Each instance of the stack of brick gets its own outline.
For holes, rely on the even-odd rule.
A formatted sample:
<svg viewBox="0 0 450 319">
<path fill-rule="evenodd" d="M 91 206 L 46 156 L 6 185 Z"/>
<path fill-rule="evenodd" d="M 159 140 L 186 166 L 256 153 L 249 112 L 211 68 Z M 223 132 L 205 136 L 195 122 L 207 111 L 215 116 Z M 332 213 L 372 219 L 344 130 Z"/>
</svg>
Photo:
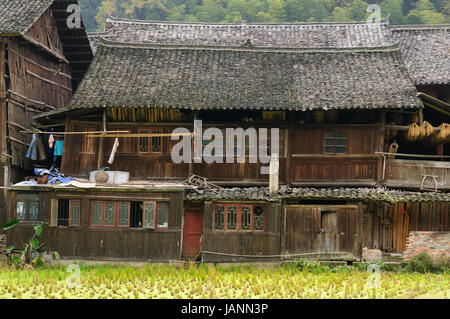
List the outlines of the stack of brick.
<svg viewBox="0 0 450 319">
<path fill-rule="evenodd" d="M 425 251 L 431 258 L 436 260 L 442 258 L 450 258 L 450 232 L 417 231 L 413 231 L 408 234 L 406 249 L 403 254 L 404 258 L 407 260 L 418 254 Z"/>
</svg>

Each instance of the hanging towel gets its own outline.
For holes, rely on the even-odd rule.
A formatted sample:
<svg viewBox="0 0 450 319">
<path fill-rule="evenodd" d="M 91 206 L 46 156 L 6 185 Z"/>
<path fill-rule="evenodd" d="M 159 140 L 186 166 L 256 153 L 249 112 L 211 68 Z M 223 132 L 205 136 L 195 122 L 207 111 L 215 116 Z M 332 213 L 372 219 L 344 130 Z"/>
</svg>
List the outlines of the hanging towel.
<svg viewBox="0 0 450 319">
<path fill-rule="evenodd" d="M 48 144 L 50 149 L 53 148 L 54 140 L 55 142 L 53 134 L 50 134 L 48 141 Z"/>
<path fill-rule="evenodd" d="M 114 160 L 115 154 L 119 146 L 119 142 L 118 138 L 115 138 L 114 144 L 112 150 L 110 157 L 108 161 L 108 164 L 113 164 Z"/>
<path fill-rule="evenodd" d="M 29 145 L 29 147 L 26 154 L 26 158 L 32 158 L 33 151 L 35 147 L 36 139 L 36 134 L 33 134 L 32 137 L 31 141 Z"/>
<path fill-rule="evenodd" d="M 57 156 L 62 156 L 63 154 L 63 148 L 64 140 L 58 140 L 55 142 L 55 146 L 54 155 Z"/>
<path fill-rule="evenodd" d="M 36 139 L 36 145 L 39 158 L 39 160 L 46 160 L 47 158 L 45 152 L 44 144 L 43 144 L 41 136 Z"/>
</svg>

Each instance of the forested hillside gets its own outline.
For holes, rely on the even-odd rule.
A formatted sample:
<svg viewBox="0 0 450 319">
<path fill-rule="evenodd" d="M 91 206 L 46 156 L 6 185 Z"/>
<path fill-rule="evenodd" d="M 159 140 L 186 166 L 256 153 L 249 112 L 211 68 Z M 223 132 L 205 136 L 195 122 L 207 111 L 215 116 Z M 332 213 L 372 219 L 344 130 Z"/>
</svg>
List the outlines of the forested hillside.
<svg viewBox="0 0 450 319">
<path fill-rule="evenodd" d="M 380 4 L 382 17 L 389 15 L 391 24 L 433 24 L 450 23 L 450 0 L 372 0 L 368 1 L 360 0 L 79 0 L 84 21 L 88 31 L 103 30 L 105 15 L 110 14 L 114 16 L 128 18 L 171 21 L 233 22 L 240 22 L 244 20 L 248 22 L 313 22 L 336 21 L 358 21 L 365 20 L 368 15 L 366 9 L 369 4 Z"/>
</svg>

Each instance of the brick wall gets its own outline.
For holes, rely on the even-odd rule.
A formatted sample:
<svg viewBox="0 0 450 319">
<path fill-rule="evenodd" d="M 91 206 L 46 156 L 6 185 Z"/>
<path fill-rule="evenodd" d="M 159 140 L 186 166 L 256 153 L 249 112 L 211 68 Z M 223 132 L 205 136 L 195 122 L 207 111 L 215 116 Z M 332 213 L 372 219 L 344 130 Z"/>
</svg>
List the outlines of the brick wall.
<svg viewBox="0 0 450 319">
<path fill-rule="evenodd" d="M 406 249 L 403 254 L 404 258 L 408 260 L 412 257 L 424 251 L 426 251 L 433 259 L 437 259 L 443 257 L 450 258 L 450 232 L 418 231 L 411 231 L 408 236 L 407 241 Z"/>
</svg>

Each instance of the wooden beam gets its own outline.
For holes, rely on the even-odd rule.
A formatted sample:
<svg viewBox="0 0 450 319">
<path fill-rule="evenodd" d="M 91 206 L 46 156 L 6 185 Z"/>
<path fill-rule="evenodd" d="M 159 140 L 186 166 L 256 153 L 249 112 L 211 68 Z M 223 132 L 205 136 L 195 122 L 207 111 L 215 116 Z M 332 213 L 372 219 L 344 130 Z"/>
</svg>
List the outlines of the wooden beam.
<svg viewBox="0 0 450 319">
<path fill-rule="evenodd" d="M 82 135 L 100 133 L 98 134 L 105 133 L 103 134 L 110 133 L 127 133 L 130 131 L 124 130 L 119 130 L 117 131 L 99 131 L 79 132 L 58 132 L 58 134 L 69 135 Z M 20 133 L 33 134 L 53 134 L 56 132 L 40 132 L 42 131 L 36 132 L 32 132 L 28 130 L 24 131 L 20 131 Z M 54 126 L 56 125 L 51 125 L 51 127 Z M 60 125 L 62 124 L 57 124 Z"/>
<path fill-rule="evenodd" d="M 100 141 L 99 146 L 98 159 L 97 164 L 97 168 L 101 168 L 103 164 L 104 150 L 104 138 L 101 138 Z M 105 134 L 107 130 L 107 122 L 106 109 L 103 110 L 102 118 L 103 134 Z"/>
<path fill-rule="evenodd" d="M 57 74 L 66 78 L 71 79 L 71 75 L 66 73 L 61 72 L 61 70 L 54 69 L 43 66 L 37 62 L 36 62 L 29 58 L 22 55 L 18 52 L 10 47 L 8 47 L 8 52 L 10 52 L 30 63 L 46 71 L 50 72 L 54 74 Z"/>
<path fill-rule="evenodd" d="M 57 86 L 69 91 L 69 92 L 73 92 L 72 88 L 68 87 L 53 81 L 42 77 L 28 70 L 26 70 L 26 73 L 32 76 L 41 80 L 46 83 Z"/>
<path fill-rule="evenodd" d="M 26 33 L 22 35 L 24 39 L 25 39 L 38 47 L 42 49 L 48 53 L 52 55 L 58 59 L 68 64 L 69 64 L 69 61 L 65 58 L 63 54 L 51 49 L 45 45 L 36 40 L 31 36 L 28 34 Z"/>
<path fill-rule="evenodd" d="M 8 90 L 7 92 L 14 95 L 26 100 L 31 103 L 33 103 L 39 105 L 44 106 L 53 110 L 56 110 L 56 107 L 49 105 L 43 102 L 34 100 L 27 97 L 11 90 Z"/>
<path fill-rule="evenodd" d="M 87 137 L 102 138 L 106 137 L 111 138 L 132 137 L 137 137 L 135 138 L 144 137 L 160 137 L 181 136 L 192 136 L 195 134 L 193 133 L 177 133 L 179 134 L 171 133 L 156 133 L 152 134 L 105 134 L 91 135 L 87 135 Z M 91 133 L 93 132 L 89 132 L 87 133 Z"/>
</svg>

